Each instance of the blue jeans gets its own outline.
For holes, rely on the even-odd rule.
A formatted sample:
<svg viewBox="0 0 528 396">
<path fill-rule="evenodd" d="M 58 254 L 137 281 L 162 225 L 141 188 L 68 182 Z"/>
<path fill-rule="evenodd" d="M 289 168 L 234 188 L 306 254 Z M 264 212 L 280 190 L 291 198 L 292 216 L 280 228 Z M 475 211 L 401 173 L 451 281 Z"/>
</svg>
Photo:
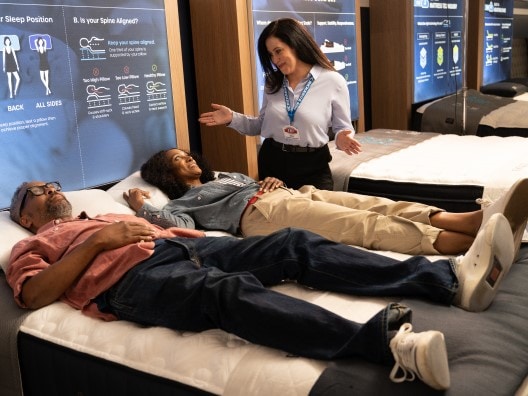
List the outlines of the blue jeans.
<svg viewBox="0 0 528 396">
<path fill-rule="evenodd" d="M 410 320 L 410 310 L 397 304 L 390 304 L 364 324 L 356 323 L 315 305 L 265 288 L 288 279 L 318 289 L 365 296 L 409 296 L 422 297 L 439 303 L 450 304 L 458 287 L 458 282 L 449 260 L 438 261 L 433 265 L 424 257 L 415 257 L 400 261 L 327 240 L 311 232 L 297 229 L 284 229 L 268 236 L 239 239 L 228 237 L 197 238 L 193 239 L 177 238 L 164 240 L 157 244 L 153 256 L 133 268 L 115 285 L 105 293 L 104 297 L 110 309 L 118 318 L 148 325 L 162 326 L 185 331 L 201 331 L 213 328 L 220 328 L 255 343 L 283 350 L 292 354 L 321 359 L 331 359 L 358 355 L 377 363 L 392 363 L 392 356 L 388 346 L 390 330 L 397 330 L 402 323 Z"/>
</svg>

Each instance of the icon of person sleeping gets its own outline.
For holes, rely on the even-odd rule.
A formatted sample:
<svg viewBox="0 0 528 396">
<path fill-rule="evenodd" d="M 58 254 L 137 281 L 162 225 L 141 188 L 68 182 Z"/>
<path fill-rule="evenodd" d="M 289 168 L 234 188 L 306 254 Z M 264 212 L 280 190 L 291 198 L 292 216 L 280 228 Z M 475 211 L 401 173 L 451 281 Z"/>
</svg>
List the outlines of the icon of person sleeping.
<svg viewBox="0 0 528 396">
<path fill-rule="evenodd" d="M 19 49 L 18 39 L 15 43 L 12 43 L 12 36 L 4 36 L 3 43 L 2 51 L 3 55 L 3 70 L 7 75 L 10 99 L 17 95 L 20 82 L 19 67 L 18 60 L 15 52 Z M 15 85 L 13 90 L 13 77 L 15 81 Z"/>
<path fill-rule="evenodd" d="M 40 36 L 35 40 L 35 47 L 37 52 L 39 56 L 39 64 L 40 78 L 46 90 L 46 96 L 50 95 L 51 93 L 49 81 L 49 75 L 50 67 L 48 59 L 48 42 L 44 37 Z"/>
</svg>

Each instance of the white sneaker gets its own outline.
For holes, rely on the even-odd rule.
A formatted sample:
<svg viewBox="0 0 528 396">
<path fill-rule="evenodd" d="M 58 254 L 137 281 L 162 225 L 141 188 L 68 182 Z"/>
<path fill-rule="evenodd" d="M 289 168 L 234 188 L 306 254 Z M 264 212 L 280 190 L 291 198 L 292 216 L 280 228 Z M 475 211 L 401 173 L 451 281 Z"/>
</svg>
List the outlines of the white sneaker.
<svg viewBox="0 0 528 396">
<path fill-rule="evenodd" d="M 450 375 L 444 337 L 442 333 L 438 331 L 429 331 L 418 333 L 412 332 L 412 325 L 409 323 L 404 323 L 400 328 L 398 332 L 390 342 L 390 347 L 396 362 L 390 374 L 390 379 L 394 382 L 400 383 L 404 381 L 413 381 L 416 376 L 432 388 L 439 390 L 444 390 L 450 387 Z M 398 372 L 402 372 L 402 376 L 397 377 Z"/>
<path fill-rule="evenodd" d="M 457 264 L 457 275 L 459 283 L 459 289 L 452 303 L 468 311 L 478 312 L 485 310 L 492 302 L 502 280 L 510 269 L 514 258 L 514 245 L 512 232 L 508 220 L 500 213 L 494 213 L 478 233 L 472 245 L 466 254 L 455 259 Z"/>
<path fill-rule="evenodd" d="M 502 213 L 509 222 L 514 238 L 515 256 L 517 256 L 525 229 L 527 224 L 528 214 L 528 178 L 524 178 L 519 180 L 511 186 L 509 190 L 505 193 L 496 201 L 490 204 L 486 204 L 483 200 L 476 200 L 483 206 L 483 218 L 481 228 L 482 229 L 492 215 L 496 213 Z"/>
</svg>

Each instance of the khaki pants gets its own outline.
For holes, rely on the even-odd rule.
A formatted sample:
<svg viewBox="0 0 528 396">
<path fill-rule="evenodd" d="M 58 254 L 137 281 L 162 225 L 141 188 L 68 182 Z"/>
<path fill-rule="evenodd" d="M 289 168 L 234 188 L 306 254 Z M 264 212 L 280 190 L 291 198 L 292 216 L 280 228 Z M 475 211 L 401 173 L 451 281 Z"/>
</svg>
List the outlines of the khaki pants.
<svg viewBox="0 0 528 396">
<path fill-rule="evenodd" d="M 393 201 L 389 199 L 337 191 L 319 190 L 311 186 L 304 186 L 297 190 L 283 188 L 261 195 L 255 203 L 247 208 L 241 218 L 241 229 L 243 236 L 265 235 L 286 227 L 304 228 L 334 241 L 376 250 L 387 250 L 409 254 L 440 254 L 432 245 L 441 230 L 430 225 L 430 215 L 444 210 L 422 204 L 402 201 Z"/>
</svg>

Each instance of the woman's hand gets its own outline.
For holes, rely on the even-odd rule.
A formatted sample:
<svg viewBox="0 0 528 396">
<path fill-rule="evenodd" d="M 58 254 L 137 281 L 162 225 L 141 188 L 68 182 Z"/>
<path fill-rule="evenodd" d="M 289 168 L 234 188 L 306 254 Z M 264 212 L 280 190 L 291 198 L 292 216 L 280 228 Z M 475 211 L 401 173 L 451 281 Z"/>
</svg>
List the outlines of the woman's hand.
<svg viewBox="0 0 528 396">
<path fill-rule="evenodd" d="M 284 182 L 276 178 L 272 177 L 266 177 L 265 179 L 258 182 L 260 186 L 259 192 L 260 191 L 265 192 L 269 192 L 273 191 L 278 188 L 284 186 Z"/>
<path fill-rule="evenodd" d="M 202 113 L 197 121 L 208 126 L 225 125 L 231 123 L 233 117 L 232 115 L 233 113 L 231 109 L 225 106 L 212 103 L 211 107 L 215 110 L 211 112 Z"/>
<path fill-rule="evenodd" d="M 337 135 L 336 141 L 336 145 L 338 149 L 343 151 L 349 155 L 361 153 L 361 144 L 357 140 L 352 137 L 352 131 L 344 130 Z"/>
<path fill-rule="evenodd" d="M 128 191 L 128 193 L 124 192 L 123 197 L 127 203 L 131 208 L 137 212 L 144 204 L 144 200 L 150 198 L 150 192 L 137 188 L 133 188 Z"/>
</svg>

